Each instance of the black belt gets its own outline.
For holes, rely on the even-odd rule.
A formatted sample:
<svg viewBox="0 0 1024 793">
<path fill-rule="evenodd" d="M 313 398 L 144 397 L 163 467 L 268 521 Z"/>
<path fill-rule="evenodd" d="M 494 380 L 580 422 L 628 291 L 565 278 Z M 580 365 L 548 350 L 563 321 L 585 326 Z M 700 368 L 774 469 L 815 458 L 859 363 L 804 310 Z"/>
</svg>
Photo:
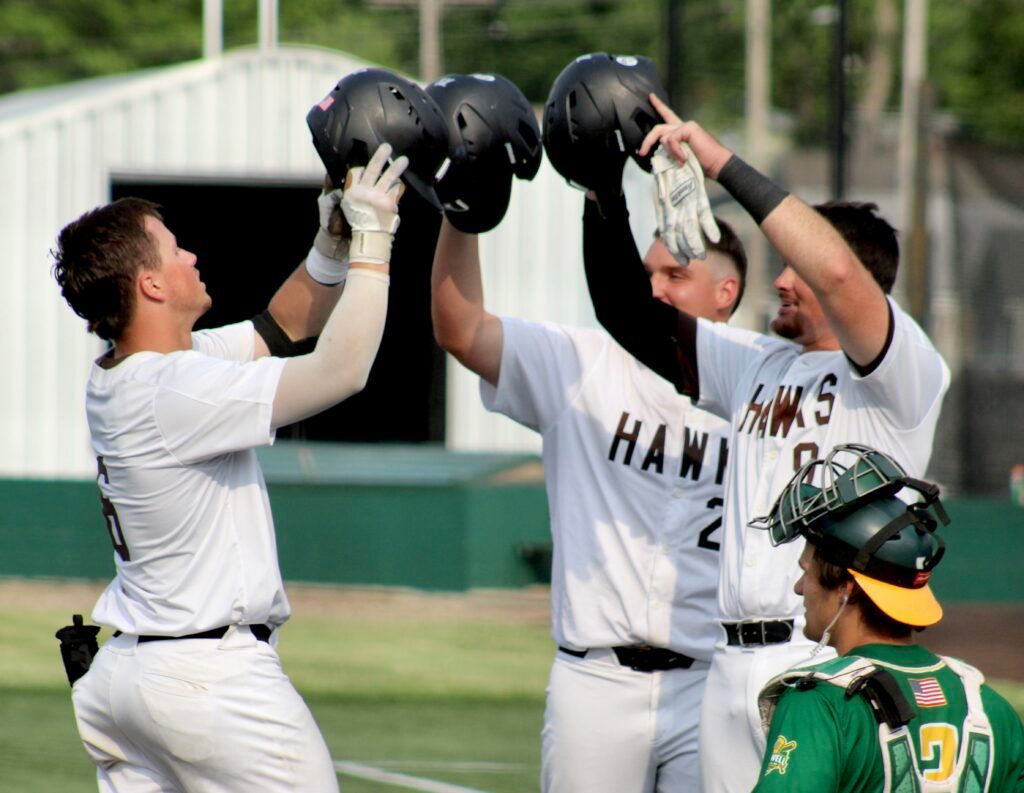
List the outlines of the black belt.
<svg viewBox="0 0 1024 793">
<path fill-rule="evenodd" d="M 634 670 L 643 672 L 664 671 L 674 669 L 688 669 L 694 664 L 694 659 L 666 648 L 658 648 L 644 645 L 610 647 L 621 664 Z M 583 658 L 588 654 L 588 650 L 579 651 L 559 646 L 558 650 L 574 657 Z"/>
<path fill-rule="evenodd" d="M 792 637 L 794 625 L 794 621 L 790 619 L 777 621 L 722 623 L 727 636 L 727 644 L 733 646 L 762 646 L 789 642 Z"/>
<path fill-rule="evenodd" d="M 232 626 L 222 626 L 220 627 L 197 633 L 180 636 L 150 635 L 139 635 L 137 639 L 138 643 L 183 639 L 221 639 Z M 248 626 L 257 640 L 269 643 L 269 639 L 273 630 L 270 626 L 263 624 L 253 624 Z M 122 632 L 117 630 L 112 636 L 120 636 Z"/>
</svg>

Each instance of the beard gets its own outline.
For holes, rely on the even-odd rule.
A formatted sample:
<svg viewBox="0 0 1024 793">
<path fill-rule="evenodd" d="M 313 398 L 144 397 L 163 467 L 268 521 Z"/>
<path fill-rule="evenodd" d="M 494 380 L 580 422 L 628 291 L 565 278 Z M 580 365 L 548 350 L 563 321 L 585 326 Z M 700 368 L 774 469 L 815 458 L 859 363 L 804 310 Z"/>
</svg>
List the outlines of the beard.
<svg viewBox="0 0 1024 793">
<path fill-rule="evenodd" d="M 795 340 L 799 338 L 802 332 L 798 323 L 794 322 L 787 318 L 777 316 L 772 319 L 770 325 L 770 329 L 777 335 L 782 338 L 789 340 Z"/>
</svg>

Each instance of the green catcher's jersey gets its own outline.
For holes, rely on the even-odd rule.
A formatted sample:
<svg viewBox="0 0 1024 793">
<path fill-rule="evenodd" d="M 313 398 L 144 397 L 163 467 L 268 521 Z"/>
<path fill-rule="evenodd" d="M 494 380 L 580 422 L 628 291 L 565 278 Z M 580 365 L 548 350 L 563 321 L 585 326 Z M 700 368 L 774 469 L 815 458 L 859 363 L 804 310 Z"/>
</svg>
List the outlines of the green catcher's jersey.
<svg viewBox="0 0 1024 793">
<path fill-rule="evenodd" d="M 876 644 L 860 646 L 842 657 L 807 667 L 819 680 L 813 685 L 786 688 L 777 702 L 768 732 L 767 747 L 755 793 L 878 793 L 886 789 L 886 764 L 895 769 L 903 760 L 882 747 L 879 722 L 865 696 L 847 696 L 844 680 L 835 685 L 820 679 L 840 675 L 858 657 L 890 672 L 916 715 L 906 727 L 918 772 L 891 789 L 895 792 L 948 791 L 956 793 L 1024 793 L 1024 725 L 1009 703 L 986 685 L 980 687 L 980 703 L 991 730 L 991 739 L 969 744 L 968 765 L 973 764 L 973 773 L 956 774 L 963 741 L 972 739 L 967 730 L 968 698 L 962 678 L 942 659 L 921 646 Z"/>
</svg>

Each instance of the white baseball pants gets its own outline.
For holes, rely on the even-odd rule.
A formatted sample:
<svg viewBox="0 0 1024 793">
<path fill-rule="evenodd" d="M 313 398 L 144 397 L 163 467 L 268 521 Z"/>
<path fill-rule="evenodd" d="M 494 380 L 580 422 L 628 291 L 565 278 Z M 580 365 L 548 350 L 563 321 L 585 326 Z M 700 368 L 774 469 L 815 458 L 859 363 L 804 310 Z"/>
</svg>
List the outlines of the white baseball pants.
<svg viewBox="0 0 1024 793">
<path fill-rule="evenodd" d="M 220 639 L 186 639 L 137 643 L 135 636 L 123 635 L 109 639 L 98 653 L 89 672 L 74 685 L 72 696 L 79 732 L 91 758 L 96 765 L 100 793 L 166 793 L 182 791 L 229 792 L 338 791 L 337 777 L 326 745 L 306 704 L 282 670 L 276 649 L 254 637 L 247 627 L 232 628 Z"/>
<path fill-rule="evenodd" d="M 711 662 L 700 718 L 700 754 L 701 790 L 705 793 L 750 793 L 756 783 L 767 740 L 762 730 L 757 700 L 760 690 L 771 678 L 796 665 L 810 661 L 814 645 L 800 635 L 802 621 L 798 621 L 793 640 L 787 643 L 752 647 L 718 646 Z M 835 656 L 834 650 L 827 647 L 814 658 L 822 659 Z"/>
<path fill-rule="evenodd" d="M 640 673 L 620 664 L 612 649 L 593 649 L 582 659 L 557 651 L 549 681 L 542 741 L 541 789 L 545 793 L 678 793 L 698 790 L 697 727 L 708 662 L 695 661 L 691 668 Z"/>
</svg>

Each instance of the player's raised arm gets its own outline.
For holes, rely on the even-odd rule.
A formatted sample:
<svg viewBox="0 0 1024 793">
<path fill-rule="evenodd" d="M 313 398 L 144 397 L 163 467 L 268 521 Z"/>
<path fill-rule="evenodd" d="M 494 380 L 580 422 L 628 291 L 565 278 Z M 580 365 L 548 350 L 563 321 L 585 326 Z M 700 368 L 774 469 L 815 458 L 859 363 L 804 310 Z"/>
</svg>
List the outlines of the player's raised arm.
<svg viewBox="0 0 1024 793">
<path fill-rule="evenodd" d="M 652 369 L 680 387 L 684 379 L 677 364 L 676 344 L 680 319 L 693 325 L 692 318 L 655 299 L 631 230 L 621 185 L 624 166 L 631 157 L 644 170 L 652 170 L 647 152 L 638 151 L 648 130 L 659 120 L 648 96 L 663 92 L 653 60 L 631 57 L 614 58 L 601 52 L 577 58 L 563 70 L 553 85 L 545 108 L 544 143 L 550 162 L 569 184 L 588 191 L 584 214 L 583 251 L 588 287 L 598 320 L 623 348 Z M 674 204 L 671 212 L 658 217 L 663 240 L 677 259 L 685 264 L 693 255 L 707 255 L 698 220 L 696 226 L 690 221 L 703 214 L 680 210 L 703 208 L 703 185 L 693 184 L 694 189 Z M 666 235 L 666 219 L 671 215 L 673 235 Z"/>
<path fill-rule="evenodd" d="M 446 220 L 442 224 L 434 259 L 431 281 L 431 310 L 435 337 L 439 345 L 465 366 L 492 384 L 497 384 L 501 362 L 503 333 L 500 319 L 484 309 L 477 235 L 460 232 Z"/>
<path fill-rule="evenodd" d="M 690 315 L 655 298 L 630 228 L 625 200 L 622 196 L 604 196 L 599 201 L 591 194 L 586 203 L 584 214 L 583 252 L 587 283 L 597 319 L 624 349 L 660 375 L 674 384 L 681 393 L 697 397 L 695 350 L 696 320 Z"/>
<path fill-rule="evenodd" d="M 325 176 L 323 190 L 318 198 L 319 227 L 307 257 L 290 275 L 274 294 L 265 312 L 253 320 L 257 330 L 255 358 L 270 354 L 285 356 L 307 351 L 312 347 L 341 295 L 350 265 L 349 255 L 350 239 L 346 234 L 344 216 L 341 210 L 342 190 L 333 186 L 329 177 Z"/>
<path fill-rule="evenodd" d="M 352 168 L 341 207 L 352 230 L 351 266 L 345 290 L 330 315 L 314 350 L 308 354 L 289 359 L 284 368 L 274 401 L 272 424 L 277 427 L 303 419 L 345 399 L 364 387 L 381 341 L 386 314 L 391 250 L 394 234 L 399 225 L 398 202 L 402 189 L 400 178 L 409 163 L 406 157 L 400 157 L 384 170 L 392 148 L 385 143 L 377 149 L 366 168 Z"/>
<path fill-rule="evenodd" d="M 650 100 L 666 120 L 648 134 L 641 149 L 641 154 L 660 144 L 681 160 L 687 156 L 679 144 L 687 143 L 708 178 L 715 179 L 746 209 L 787 264 L 812 290 L 820 302 L 838 342 L 849 358 L 859 365 L 866 366 L 875 361 L 884 348 L 889 331 L 889 309 L 885 295 L 871 274 L 828 220 L 797 197 L 787 193 L 724 146 L 695 122 L 682 120 L 653 94 Z"/>
<path fill-rule="evenodd" d="M 431 282 L 432 314 L 435 337 L 439 345 L 467 367 L 492 385 L 497 385 L 503 350 L 503 330 L 501 320 L 484 308 L 477 235 L 495 228 L 504 216 L 509 203 L 513 177 L 529 180 L 537 174 L 541 157 L 540 132 L 532 106 L 516 85 L 499 74 L 447 75 L 425 88 L 448 122 L 450 166 L 436 185 L 446 211 L 436 247 Z"/>
</svg>

